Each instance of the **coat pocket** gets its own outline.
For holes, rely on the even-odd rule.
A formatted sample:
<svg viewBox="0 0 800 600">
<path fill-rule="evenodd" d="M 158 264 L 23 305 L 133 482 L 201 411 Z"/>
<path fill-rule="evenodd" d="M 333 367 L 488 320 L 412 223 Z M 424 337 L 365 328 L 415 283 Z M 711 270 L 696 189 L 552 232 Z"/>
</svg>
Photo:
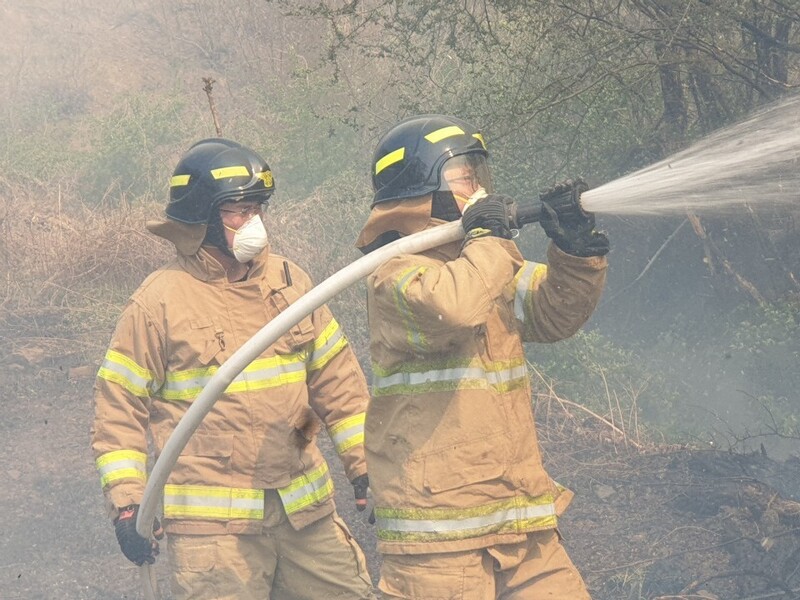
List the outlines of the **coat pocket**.
<svg viewBox="0 0 800 600">
<path fill-rule="evenodd" d="M 314 339 L 314 325 L 310 315 L 305 317 L 298 323 L 292 327 L 272 345 L 273 351 L 277 354 L 283 355 L 297 352 Z M 293 288 L 286 288 L 281 290 L 274 290 L 267 300 L 269 311 L 271 313 L 270 318 L 274 318 L 301 297 Z"/>
<path fill-rule="evenodd" d="M 220 481 L 220 475 L 229 473 L 234 443 L 233 436 L 203 433 L 195 433 L 188 442 L 179 460 L 179 466 L 175 468 L 174 475 L 181 480 L 174 483 L 208 485 L 209 481 Z"/>
<path fill-rule="evenodd" d="M 198 357 L 198 361 L 205 366 L 209 365 L 219 352 L 225 350 L 226 344 L 224 332 L 223 328 L 217 324 L 210 318 L 200 318 L 189 321 L 193 339 L 197 340 L 196 345 L 200 353 Z"/>
<path fill-rule="evenodd" d="M 475 440 L 457 443 L 427 455 L 424 460 L 423 473 L 424 487 L 432 493 L 439 493 L 486 481 L 494 480 L 503 476 L 507 467 L 507 449 L 508 439 L 503 432 Z"/>
</svg>

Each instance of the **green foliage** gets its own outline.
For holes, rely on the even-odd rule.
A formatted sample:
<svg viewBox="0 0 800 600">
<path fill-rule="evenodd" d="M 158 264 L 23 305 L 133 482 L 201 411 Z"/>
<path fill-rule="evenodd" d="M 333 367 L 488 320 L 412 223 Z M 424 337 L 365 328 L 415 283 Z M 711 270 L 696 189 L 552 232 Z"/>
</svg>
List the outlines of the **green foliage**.
<svg viewBox="0 0 800 600">
<path fill-rule="evenodd" d="M 295 64 L 288 77 L 270 74 L 246 90 L 247 100 L 254 109 L 238 116 L 235 125 L 235 139 L 260 149 L 275 172 L 277 185 L 282 192 L 292 198 L 306 197 L 320 186 L 326 186 L 361 164 L 362 176 L 358 178 L 359 185 L 368 184 L 368 146 L 357 129 L 349 99 L 339 86 L 320 71 L 309 69 L 298 56 L 294 56 Z"/>
<path fill-rule="evenodd" d="M 652 424 L 658 423 L 659 427 L 667 429 L 676 426 L 674 406 L 677 398 L 675 389 L 669 386 L 663 375 L 655 370 L 648 369 L 647 364 L 634 352 L 617 345 L 597 331 L 581 331 L 570 338 L 553 344 L 531 344 L 526 347 L 528 359 L 536 370 L 542 374 L 545 380 L 552 381 L 558 395 L 579 403 L 599 414 L 612 416 L 625 422 L 638 420 L 640 414 Z"/>
<path fill-rule="evenodd" d="M 740 307 L 733 313 L 729 327 L 730 340 L 729 345 L 730 350 L 746 357 L 747 361 L 745 376 L 767 397 L 778 398 L 795 397 L 800 386 L 800 371 L 797 367 L 800 362 L 800 305 L 796 302 L 785 302 L 751 306 Z M 776 408 L 780 409 L 780 402 Z"/>
<path fill-rule="evenodd" d="M 93 126 L 91 146 L 83 153 L 80 186 L 84 197 L 90 203 L 96 203 L 111 195 L 116 196 L 125 195 L 135 197 L 165 197 L 170 169 L 165 169 L 165 155 L 169 156 L 173 147 L 186 137 L 181 111 L 185 108 L 179 97 L 153 97 L 142 94 L 125 97 L 112 113 L 101 116 Z"/>
</svg>

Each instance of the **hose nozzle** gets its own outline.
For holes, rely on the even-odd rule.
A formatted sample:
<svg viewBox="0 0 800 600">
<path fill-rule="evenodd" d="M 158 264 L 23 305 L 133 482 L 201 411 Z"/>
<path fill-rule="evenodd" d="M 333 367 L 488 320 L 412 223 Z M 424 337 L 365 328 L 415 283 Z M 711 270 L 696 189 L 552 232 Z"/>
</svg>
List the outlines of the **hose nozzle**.
<svg viewBox="0 0 800 600">
<path fill-rule="evenodd" d="M 542 216 L 542 203 L 545 203 L 555 211 L 559 218 L 568 221 L 578 217 L 584 218 L 587 216 L 580 202 L 580 195 L 588 189 L 587 184 L 581 179 L 565 181 L 541 193 L 538 200 L 527 200 L 513 205 L 511 209 L 511 223 L 513 228 L 518 229 L 527 224 L 540 221 Z"/>
</svg>

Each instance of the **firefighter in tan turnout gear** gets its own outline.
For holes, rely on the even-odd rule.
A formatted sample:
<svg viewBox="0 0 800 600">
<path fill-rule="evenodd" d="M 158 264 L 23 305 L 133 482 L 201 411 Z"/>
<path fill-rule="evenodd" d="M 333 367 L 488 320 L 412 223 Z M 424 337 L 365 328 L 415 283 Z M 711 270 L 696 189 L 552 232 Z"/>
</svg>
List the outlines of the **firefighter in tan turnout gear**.
<svg viewBox="0 0 800 600">
<path fill-rule="evenodd" d="M 302 320 L 256 359 L 231 383 L 189 441 L 163 492 L 163 525 L 167 535 L 173 597 L 199 599 L 361 599 L 374 598 L 362 552 L 335 511 L 331 473 L 315 441 L 319 422 L 324 423 L 359 499 L 365 501 L 367 481 L 363 444 L 364 411 L 369 397 L 365 379 L 341 329 L 326 306 Z M 135 520 L 145 485 L 149 434 L 157 454 L 185 412 L 223 362 L 262 327 L 312 287 L 308 275 L 290 260 L 269 252 L 262 214 L 274 189 L 273 176 L 266 162 L 255 152 L 227 139 L 206 139 L 189 148 L 172 175 L 165 220 L 146 224 L 150 231 L 176 244 L 177 258 L 149 276 L 132 297 L 120 318 L 96 382 L 92 445 L 104 492 L 122 551 L 134 563 L 154 562 L 158 543 L 141 537 L 135 532 Z"/>
<path fill-rule="evenodd" d="M 553 342 L 571 336 L 586 322 L 601 295 L 607 268 L 608 239 L 594 229 L 594 217 L 576 209 L 580 186 L 567 182 L 542 195 L 542 226 L 553 241 L 548 250 L 548 265 L 524 260 L 512 238 L 507 212 L 509 198 L 492 194 L 485 142 L 479 131 L 457 118 L 427 114 L 402 121 L 381 138 L 374 156 L 372 175 L 375 193 L 372 210 L 356 245 L 365 253 L 399 237 L 463 217 L 466 240 L 413 255 L 401 255 L 386 261 L 368 278 L 368 308 L 374 380 L 364 435 L 374 501 L 379 551 L 383 556 L 379 589 L 391 598 L 504 599 L 550 599 L 577 600 L 590 598 L 584 584 L 559 541 L 556 519 L 570 501 L 570 493 L 554 482 L 543 468 L 534 422 L 523 342 Z M 490 195 L 471 204 L 467 200 L 483 190 Z"/>
</svg>

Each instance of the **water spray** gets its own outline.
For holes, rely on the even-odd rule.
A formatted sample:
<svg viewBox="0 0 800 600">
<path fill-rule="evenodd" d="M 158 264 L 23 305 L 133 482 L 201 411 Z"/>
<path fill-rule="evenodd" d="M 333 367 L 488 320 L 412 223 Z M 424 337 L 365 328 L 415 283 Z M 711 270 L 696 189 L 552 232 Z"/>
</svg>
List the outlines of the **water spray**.
<svg viewBox="0 0 800 600">
<path fill-rule="evenodd" d="M 708 209 L 715 214 L 735 214 L 751 203 L 766 203 L 775 206 L 799 205 L 800 199 L 800 94 L 763 109 L 740 123 L 723 129 L 704 138 L 688 148 L 652 165 L 583 193 L 580 201 L 587 211 L 625 215 L 683 215 Z"/>
</svg>

